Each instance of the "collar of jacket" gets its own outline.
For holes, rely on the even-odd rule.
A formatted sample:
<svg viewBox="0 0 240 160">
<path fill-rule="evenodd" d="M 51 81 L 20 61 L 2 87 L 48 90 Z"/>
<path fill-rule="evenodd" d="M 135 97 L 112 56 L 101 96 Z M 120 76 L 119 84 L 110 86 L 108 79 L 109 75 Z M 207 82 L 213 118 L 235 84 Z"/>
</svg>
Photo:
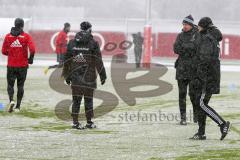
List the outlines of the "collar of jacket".
<svg viewBox="0 0 240 160">
<path fill-rule="evenodd" d="M 192 30 L 186 31 L 182 30 L 183 33 L 186 34 L 190 34 L 194 32 L 195 30 L 195 28 L 190 29 Z"/>
</svg>

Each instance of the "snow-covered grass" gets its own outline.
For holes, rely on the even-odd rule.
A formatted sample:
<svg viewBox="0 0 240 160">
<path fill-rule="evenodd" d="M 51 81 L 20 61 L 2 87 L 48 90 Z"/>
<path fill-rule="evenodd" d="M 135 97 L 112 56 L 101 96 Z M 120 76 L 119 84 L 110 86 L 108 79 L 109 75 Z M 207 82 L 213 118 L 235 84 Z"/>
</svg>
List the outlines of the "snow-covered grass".
<svg viewBox="0 0 240 160">
<path fill-rule="evenodd" d="M 210 103 L 219 113 L 232 122 L 232 127 L 231 131 L 224 141 L 220 141 L 220 131 L 216 124 L 208 118 L 207 133 L 207 141 L 192 141 L 188 139 L 197 131 L 197 126 L 190 119 L 187 126 L 180 126 L 177 119 L 171 120 L 156 120 L 144 119 L 144 115 L 156 114 L 160 111 L 166 115 L 178 115 L 178 100 L 177 85 L 175 79 L 175 70 L 171 69 L 160 79 L 168 82 L 173 85 L 173 90 L 165 95 L 149 98 L 138 98 L 136 106 L 129 106 L 122 101 L 118 96 L 119 104 L 115 110 L 101 117 L 95 119 L 98 128 L 93 130 L 76 131 L 71 129 L 71 122 L 58 119 L 55 115 L 54 110 L 55 105 L 60 101 L 64 99 L 71 99 L 71 95 L 64 95 L 56 92 L 49 87 L 48 79 L 52 71 L 45 75 L 43 74 L 44 67 L 30 67 L 28 76 L 25 87 L 25 94 L 21 112 L 9 114 L 5 111 L 0 111 L 0 159 L 29 159 L 33 160 L 37 159 L 84 160 L 128 159 L 133 160 L 144 160 L 175 159 L 179 160 L 198 159 L 236 159 L 239 157 L 240 145 L 240 116 L 239 106 L 240 102 L 239 97 L 240 93 L 239 84 L 240 75 L 235 72 L 222 72 L 221 94 L 213 96 Z M 0 102 L 6 106 L 8 102 L 6 76 L 6 67 L 0 67 Z M 99 86 L 99 89 L 110 92 L 117 95 L 112 85 L 109 68 L 108 69 L 108 79 L 105 86 Z M 188 97 L 187 104 L 188 115 L 192 107 Z M 139 112 L 142 116 L 140 120 L 128 117 L 137 115 Z M 95 105 L 100 104 L 100 100 L 95 100 Z M 122 118 L 127 114 L 128 119 Z"/>
</svg>

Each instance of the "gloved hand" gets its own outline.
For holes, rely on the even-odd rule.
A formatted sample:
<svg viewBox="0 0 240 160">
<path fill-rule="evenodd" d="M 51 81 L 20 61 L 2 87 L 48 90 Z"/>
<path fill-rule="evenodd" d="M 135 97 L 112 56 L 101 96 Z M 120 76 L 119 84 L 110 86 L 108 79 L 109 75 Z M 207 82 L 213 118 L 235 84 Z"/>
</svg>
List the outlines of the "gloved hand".
<svg viewBox="0 0 240 160">
<path fill-rule="evenodd" d="M 33 64 L 34 55 L 30 55 L 30 57 L 28 59 L 28 64 Z"/>
<path fill-rule="evenodd" d="M 65 80 L 65 84 L 70 85 L 71 85 L 71 80 L 72 79 L 68 78 Z"/>
<path fill-rule="evenodd" d="M 107 79 L 102 79 L 101 81 L 101 85 L 104 85 L 106 80 Z"/>
</svg>

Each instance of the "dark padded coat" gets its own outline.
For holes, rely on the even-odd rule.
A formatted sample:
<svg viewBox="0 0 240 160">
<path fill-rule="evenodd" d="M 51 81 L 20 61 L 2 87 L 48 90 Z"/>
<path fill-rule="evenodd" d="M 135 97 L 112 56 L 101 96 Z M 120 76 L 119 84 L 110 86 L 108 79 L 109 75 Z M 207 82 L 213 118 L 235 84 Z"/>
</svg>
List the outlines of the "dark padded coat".
<svg viewBox="0 0 240 160">
<path fill-rule="evenodd" d="M 197 46 L 197 42 L 196 42 L 199 36 L 199 34 L 197 29 L 194 25 L 193 29 L 187 32 L 182 31 L 177 37 L 173 47 L 175 54 L 178 54 L 178 57 L 175 63 L 176 73 L 176 79 L 178 80 L 182 79 L 186 79 L 190 80 L 191 79 L 191 75 L 192 57 L 196 54 Z"/>
<path fill-rule="evenodd" d="M 220 71 L 220 65 L 219 52 L 220 54 L 219 42 L 222 38 L 222 35 L 220 31 L 215 27 L 211 27 L 206 30 L 200 33 L 200 37 L 198 43 L 197 53 L 195 55 L 193 59 L 194 63 L 192 73 L 193 71 L 193 79 L 198 80 L 200 80 L 200 85 L 205 87 L 205 91 L 210 94 L 219 94 L 220 92 L 220 80 L 221 76 Z"/>
<path fill-rule="evenodd" d="M 96 84 L 97 72 L 100 76 L 101 81 L 104 81 L 106 78 L 106 72 L 103 63 L 100 49 L 98 43 L 94 40 L 92 35 L 89 33 L 84 31 L 80 31 L 82 32 L 77 33 L 75 39 L 71 40 L 68 44 L 67 48 L 67 52 L 65 56 L 65 60 L 62 74 L 66 80 L 70 80 L 72 82 L 72 86 L 78 85 L 79 86 L 85 87 L 96 88 Z"/>
</svg>

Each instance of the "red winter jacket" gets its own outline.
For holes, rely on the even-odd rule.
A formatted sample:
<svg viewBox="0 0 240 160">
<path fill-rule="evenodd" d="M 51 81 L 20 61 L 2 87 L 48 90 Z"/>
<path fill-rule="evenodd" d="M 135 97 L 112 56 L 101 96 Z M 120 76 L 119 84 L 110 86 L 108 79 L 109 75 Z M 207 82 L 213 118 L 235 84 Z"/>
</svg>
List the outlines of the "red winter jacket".
<svg viewBox="0 0 240 160">
<path fill-rule="evenodd" d="M 2 46 L 2 54 L 8 56 L 8 62 L 7 66 L 10 67 L 27 67 L 28 65 L 28 48 L 29 50 L 31 55 L 34 55 L 35 53 L 35 46 L 30 35 L 24 32 L 20 29 L 13 27 L 10 33 L 6 35 Z"/>
<path fill-rule="evenodd" d="M 59 32 L 59 33 L 56 39 L 56 53 L 59 54 L 65 54 L 67 50 L 67 44 L 68 40 L 67 33 L 63 31 Z"/>
</svg>

